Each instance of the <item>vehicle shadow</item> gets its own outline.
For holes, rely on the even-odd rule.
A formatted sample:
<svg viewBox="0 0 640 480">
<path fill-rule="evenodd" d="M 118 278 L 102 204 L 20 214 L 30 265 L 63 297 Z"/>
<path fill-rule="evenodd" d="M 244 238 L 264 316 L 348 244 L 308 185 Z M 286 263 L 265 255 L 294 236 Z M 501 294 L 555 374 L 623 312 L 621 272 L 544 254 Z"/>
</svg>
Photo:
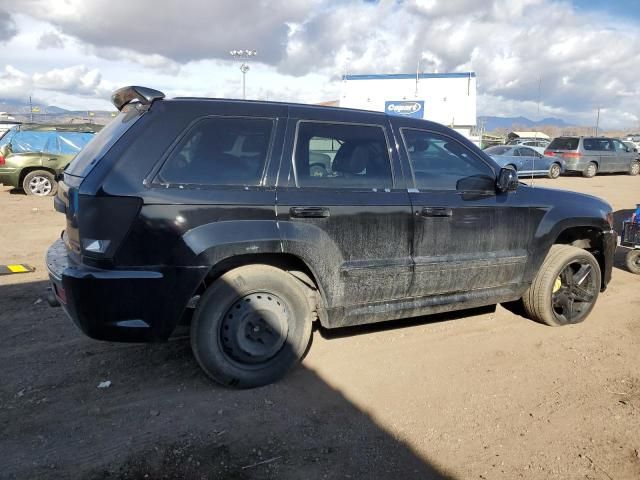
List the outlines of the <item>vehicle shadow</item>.
<svg viewBox="0 0 640 480">
<path fill-rule="evenodd" d="M 453 478 L 416 453 L 409 444 L 391 433 L 303 364 L 277 384 L 251 390 L 229 390 L 212 383 L 199 368 L 184 337 L 157 344 L 120 344 L 94 341 L 82 335 L 60 308 L 49 308 L 44 296 L 47 281 L 0 285 L 0 312 L 2 381 L 0 387 L 0 450 L 3 463 L 0 478 L 83 478 L 90 479 L 147 478 L 240 479 L 391 478 L 442 479 Z"/>
</svg>

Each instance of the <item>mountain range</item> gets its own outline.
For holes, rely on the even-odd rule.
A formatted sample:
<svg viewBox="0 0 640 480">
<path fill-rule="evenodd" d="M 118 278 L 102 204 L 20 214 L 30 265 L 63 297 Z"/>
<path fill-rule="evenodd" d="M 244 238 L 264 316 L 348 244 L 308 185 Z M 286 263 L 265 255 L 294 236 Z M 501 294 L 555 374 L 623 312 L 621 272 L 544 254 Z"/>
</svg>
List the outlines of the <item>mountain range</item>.
<svg viewBox="0 0 640 480">
<path fill-rule="evenodd" d="M 480 116 L 476 119 L 478 126 L 484 125 L 483 131 L 489 132 L 501 129 L 524 128 L 528 129 L 541 126 L 550 126 L 562 128 L 571 126 L 562 119 L 550 117 L 535 121 L 522 116 L 514 117 Z M 65 122 L 71 118 L 86 117 L 108 121 L 114 111 L 100 110 L 69 110 L 55 106 L 49 106 L 33 102 L 34 116 L 34 121 Z M 19 121 L 30 121 L 29 103 L 12 100 L 0 99 L 0 112 L 6 112 Z"/>
<path fill-rule="evenodd" d="M 478 127 L 484 124 L 484 131 L 490 132 L 499 129 L 510 129 L 516 126 L 520 128 L 531 128 L 543 126 L 551 126 L 561 128 L 571 126 L 562 119 L 550 117 L 535 121 L 522 116 L 515 117 L 481 116 L 477 118 Z"/>
</svg>

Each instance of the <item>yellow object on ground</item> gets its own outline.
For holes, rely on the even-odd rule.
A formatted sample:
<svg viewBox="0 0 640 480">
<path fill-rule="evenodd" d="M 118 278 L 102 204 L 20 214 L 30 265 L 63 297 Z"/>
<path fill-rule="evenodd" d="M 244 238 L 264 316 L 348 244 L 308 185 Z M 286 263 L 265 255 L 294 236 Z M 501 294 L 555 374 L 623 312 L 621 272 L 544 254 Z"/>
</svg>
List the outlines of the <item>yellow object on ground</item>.
<svg viewBox="0 0 640 480">
<path fill-rule="evenodd" d="M 7 275 L 19 273 L 27 273 L 34 272 L 35 268 L 25 264 L 12 264 L 10 265 L 0 265 L 0 275 Z"/>
</svg>

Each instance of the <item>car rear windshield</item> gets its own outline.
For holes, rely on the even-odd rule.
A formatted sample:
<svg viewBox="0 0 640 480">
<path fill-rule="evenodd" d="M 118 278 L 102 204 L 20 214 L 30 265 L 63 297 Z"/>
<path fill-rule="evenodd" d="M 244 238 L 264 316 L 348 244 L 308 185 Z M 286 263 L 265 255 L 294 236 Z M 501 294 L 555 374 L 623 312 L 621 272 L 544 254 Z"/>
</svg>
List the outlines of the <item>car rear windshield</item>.
<svg viewBox="0 0 640 480">
<path fill-rule="evenodd" d="M 575 137 L 558 137 L 553 140 L 546 149 L 553 150 L 577 150 L 579 142 L 579 138 Z"/>
<path fill-rule="evenodd" d="M 484 150 L 487 154 L 492 155 L 504 155 L 511 151 L 512 149 L 511 147 L 503 146 L 493 146 L 495 147 L 491 147 Z"/>
<path fill-rule="evenodd" d="M 136 108 L 132 107 L 121 113 L 96 135 L 80 152 L 69 165 L 65 171 L 65 174 L 81 177 L 86 177 L 99 161 L 136 121 L 142 115 Z"/>
</svg>

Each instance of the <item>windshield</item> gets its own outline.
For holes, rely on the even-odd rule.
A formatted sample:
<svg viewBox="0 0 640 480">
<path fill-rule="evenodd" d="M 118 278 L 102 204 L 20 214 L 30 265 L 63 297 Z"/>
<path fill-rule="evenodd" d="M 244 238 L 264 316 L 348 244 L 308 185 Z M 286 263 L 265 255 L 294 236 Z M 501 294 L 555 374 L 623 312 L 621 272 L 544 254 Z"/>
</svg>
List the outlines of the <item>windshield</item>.
<svg viewBox="0 0 640 480">
<path fill-rule="evenodd" d="M 90 172 L 99 161 L 136 121 L 142 114 L 135 108 L 130 108 L 125 112 L 123 111 L 98 133 L 74 159 L 64 172 L 74 176 L 85 177 Z"/>
</svg>

